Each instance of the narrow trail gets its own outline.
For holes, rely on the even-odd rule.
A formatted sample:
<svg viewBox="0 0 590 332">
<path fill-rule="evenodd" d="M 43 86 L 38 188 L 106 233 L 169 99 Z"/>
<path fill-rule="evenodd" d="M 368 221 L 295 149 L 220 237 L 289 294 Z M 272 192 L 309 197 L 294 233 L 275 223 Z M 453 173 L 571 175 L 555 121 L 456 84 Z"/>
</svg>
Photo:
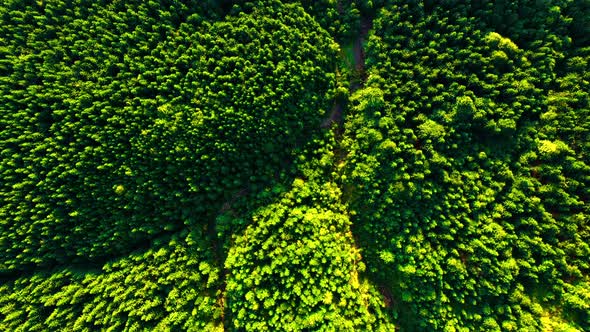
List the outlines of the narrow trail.
<svg viewBox="0 0 590 332">
<path fill-rule="evenodd" d="M 366 82 L 367 76 L 365 68 L 365 52 L 363 46 L 365 42 L 369 32 L 373 25 L 373 20 L 371 17 L 363 16 L 362 15 L 360 25 L 360 30 L 358 35 L 354 42 L 353 46 L 354 62 L 354 67 L 357 74 L 360 79 L 359 81 L 351 82 L 350 90 L 351 94 L 357 90 L 363 87 L 365 82 Z"/>
<path fill-rule="evenodd" d="M 349 85 L 349 93 L 351 94 L 363 87 L 367 77 L 365 66 L 365 52 L 363 47 L 369 32 L 372 27 L 373 23 L 372 17 L 362 16 L 361 18 L 359 31 L 352 44 L 353 59 L 354 63 L 352 64 L 353 72 L 350 73 L 351 79 Z M 328 128 L 335 125 L 340 135 L 342 132 L 344 123 L 343 114 L 344 106 L 343 101 L 335 101 L 328 118 L 324 120 L 321 126 L 323 128 Z"/>
</svg>

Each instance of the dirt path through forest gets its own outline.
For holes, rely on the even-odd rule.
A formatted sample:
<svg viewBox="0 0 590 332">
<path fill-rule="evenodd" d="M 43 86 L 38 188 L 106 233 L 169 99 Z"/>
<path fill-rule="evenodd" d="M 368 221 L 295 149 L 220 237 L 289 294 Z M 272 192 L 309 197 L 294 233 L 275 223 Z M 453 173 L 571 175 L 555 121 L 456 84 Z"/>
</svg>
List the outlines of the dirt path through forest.
<svg viewBox="0 0 590 332">
<path fill-rule="evenodd" d="M 365 53 L 363 47 L 365 41 L 372 26 L 372 17 L 362 16 L 360 23 L 360 28 L 358 33 L 352 44 L 353 58 L 354 62 L 352 66 L 354 71 L 351 75 L 351 81 L 349 87 L 350 94 L 352 94 L 363 86 L 367 78 L 365 67 Z M 329 116 L 321 125 L 322 128 L 332 127 L 335 123 L 339 131 L 343 131 L 343 112 L 344 106 L 341 101 L 335 101 Z"/>
<path fill-rule="evenodd" d="M 350 90 L 351 94 L 363 86 L 367 78 L 365 67 L 365 52 L 363 46 L 365 42 L 369 32 L 373 25 L 372 18 L 366 16 L 362 16 L 360 24 L 360 30 L 358 35 L 354 42 L 353 49 L 355 68 L 360 80 L 351 84 Z"/>
</svg>

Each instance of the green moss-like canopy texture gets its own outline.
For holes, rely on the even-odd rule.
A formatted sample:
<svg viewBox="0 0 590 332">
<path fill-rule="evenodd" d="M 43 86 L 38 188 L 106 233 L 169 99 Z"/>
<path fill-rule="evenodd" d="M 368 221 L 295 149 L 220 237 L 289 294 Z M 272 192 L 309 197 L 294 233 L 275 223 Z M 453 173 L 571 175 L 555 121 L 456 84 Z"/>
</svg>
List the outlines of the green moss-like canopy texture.
<svg viewBox="0 0 590 332">
<path fill-rule="evenodd" d="M 279 1 L 109 0 L 5 0 L 0 6 L 0 331 L 585 331 L 590 329 L 590 4 L 585 0 L 494 1 L 368 0 Z"/>
<path fill-rule="evenodd" d="M 324 96 L 334 83 L 334 43 L 300 7 L 276 5 L 270 9 L 263 6 L 220 20 L 207 19 L 196 3 L 182 5 L 174 1 L 86 3 L 73 6 L 62 3 L 32 4 L 21 9 L 5 5 L 3 35 L 23 38 L 4 38 L 2 101 L 2 204 L 0 212 L 2 231 L 0 270 L 17 271 L 24 268 L 91 260 L 130 252 L 130 248 L 161 234 L 199 223 L 201 216 L 213 213 L 226 196 L 247 186 L 268 183 L 301 143 L 317 128 L 329 104 Z"/>
</svg>

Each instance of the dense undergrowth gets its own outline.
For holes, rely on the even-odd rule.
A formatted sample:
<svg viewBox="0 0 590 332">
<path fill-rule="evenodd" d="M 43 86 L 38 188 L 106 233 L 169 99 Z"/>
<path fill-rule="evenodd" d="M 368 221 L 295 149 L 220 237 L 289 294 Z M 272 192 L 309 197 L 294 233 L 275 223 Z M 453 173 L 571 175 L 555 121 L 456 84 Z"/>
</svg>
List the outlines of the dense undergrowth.
<svg viewBox="0 0 590 332">
<path fill-rule="evenodd" d="M 319 1 L 120 1 L 10 1 L 0 6 L 0 331 L 100 330 L 374 331 L 582 331 L 590 329 L 590 204 L 590 38 L 590 4 L 584 0 L 498 1 L 323 0 Z M 336 111 L 345 113 L 342 121 L 331 121 Z"/>
</svg>

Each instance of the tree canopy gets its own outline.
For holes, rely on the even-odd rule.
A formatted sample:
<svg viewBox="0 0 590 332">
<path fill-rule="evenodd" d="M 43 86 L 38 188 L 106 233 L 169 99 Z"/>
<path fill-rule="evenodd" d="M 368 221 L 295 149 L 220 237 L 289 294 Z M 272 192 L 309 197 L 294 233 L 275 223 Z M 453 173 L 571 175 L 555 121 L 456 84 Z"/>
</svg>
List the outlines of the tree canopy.
<svg viewBox="0 0 590 332">
<path fill-rule="evenodd" d="M 134 0 L 5 0 L 0 6 L 0 329 L 4 331 L 317 331 L 590 331 L 590 3 L 586 0 L 493 1 L 371 0 L 260 0 L 256 1 Z"/>
</svg>

